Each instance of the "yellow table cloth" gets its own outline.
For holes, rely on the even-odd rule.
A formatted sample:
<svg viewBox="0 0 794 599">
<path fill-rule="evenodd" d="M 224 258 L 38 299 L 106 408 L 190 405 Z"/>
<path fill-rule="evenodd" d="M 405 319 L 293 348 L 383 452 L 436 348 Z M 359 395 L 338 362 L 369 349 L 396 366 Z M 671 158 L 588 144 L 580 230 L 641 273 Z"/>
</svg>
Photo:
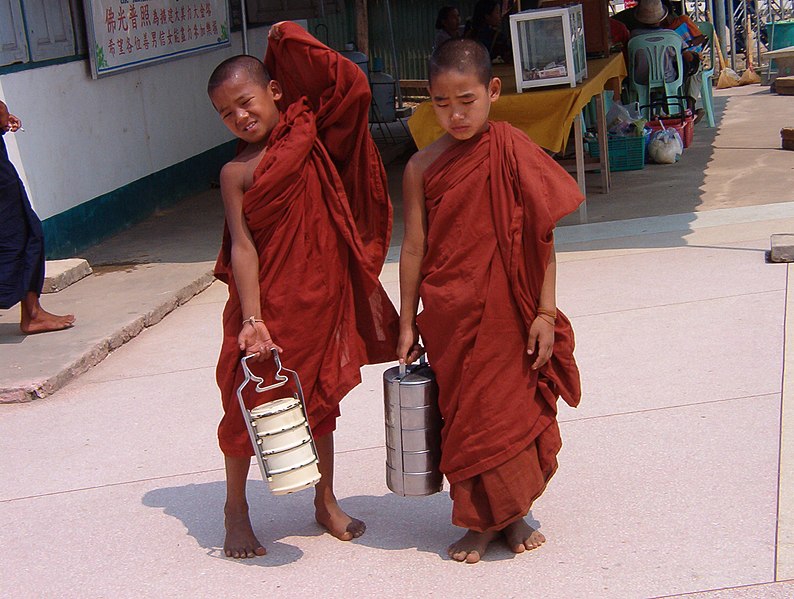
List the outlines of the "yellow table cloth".
<svg viewBox="0 0 794 599">
<path fill-rule="evenodd" d="M 565 147 L 573 120 L 594 97 L 604 90 L 612 78 L 619 83 L 627 74 L 623 55 L 619 53 L 606 58 L 587 60 L 588 77 L 575 87 L 536 88 L 520 93 L 504 93 L 504 86 L 514 86 L 512 79 L 503 83 L 503 93 L 491 108 L 490 119 L 498 121 L 507 121 L 523 131 L 541 147 L 554 152 L 561 152 Z M 423 148 L 442 136 L 445 132 L 437 123 L 430 100 L 419 105 L 408 121 L 409 129 L 418 148 Z"/>
</svg>

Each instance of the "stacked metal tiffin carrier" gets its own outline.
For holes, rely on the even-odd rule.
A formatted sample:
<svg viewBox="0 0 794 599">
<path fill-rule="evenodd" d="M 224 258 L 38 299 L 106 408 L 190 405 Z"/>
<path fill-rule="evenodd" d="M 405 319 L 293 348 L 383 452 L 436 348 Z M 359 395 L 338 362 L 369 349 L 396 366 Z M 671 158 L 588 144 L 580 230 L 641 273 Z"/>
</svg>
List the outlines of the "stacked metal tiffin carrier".
<svg viewBox="0 0 794 599">
<path fill-rule="evenodd" d="M 388 369 L 384 374 L 384 401 L 386 444 L 386 484 L 392 492 L 402 496 L 419 496 L 428 495 L 441 491 L 443 478 L 439 468 L 441 453 L 441 435 L 442 421 L 438 406 L 438 390 L 434 373 L 424 360 L 419 364 L 408 366 L 402 365 Z"/>
</svg>

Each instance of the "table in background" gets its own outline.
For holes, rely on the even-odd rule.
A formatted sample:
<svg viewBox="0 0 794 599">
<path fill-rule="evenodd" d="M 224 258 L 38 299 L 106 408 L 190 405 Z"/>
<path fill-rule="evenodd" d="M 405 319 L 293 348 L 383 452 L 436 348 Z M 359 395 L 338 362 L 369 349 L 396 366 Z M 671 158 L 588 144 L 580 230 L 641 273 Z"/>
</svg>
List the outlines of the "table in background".
<svg viewBox="0 0 794 599">
<path fill-rule="evenodd" d="M 603 96 L 605 90 L 612 92 L 620 89 L 620 82 L 627 74 L 625 63 L 621 52 L 607 58 L 587 60 L 588 77 L 575 87 L 534 88 L 519 94 L 515 90 L 515 79 L 512 64 L 495 67 L 495 75 L 503 79 L 503 93 L 491 108 L 490 118 L 499 121 L 507 121 L 523 131 L 541 147 L 556 153 L 564 151 L 572 125 L 574 126 L 576 153 L 576 176 L 582 193 L 586 194 L 585 179 L 585 163 L 582 127 L 582 111 L 595 97 L 600 158 L 600 167 L 603 193 L 608 193 L 610 185 L 610 175 L 608 165 L 608 148 Z M 444 131 L 437 123 L 430 101 L 420 104 L 408 122 L 414 140 L 420 150 L 443 135 Z M 586 201 L 581 204 L 579 213 L 581 222 L 587 222 Z"/>
</svg>

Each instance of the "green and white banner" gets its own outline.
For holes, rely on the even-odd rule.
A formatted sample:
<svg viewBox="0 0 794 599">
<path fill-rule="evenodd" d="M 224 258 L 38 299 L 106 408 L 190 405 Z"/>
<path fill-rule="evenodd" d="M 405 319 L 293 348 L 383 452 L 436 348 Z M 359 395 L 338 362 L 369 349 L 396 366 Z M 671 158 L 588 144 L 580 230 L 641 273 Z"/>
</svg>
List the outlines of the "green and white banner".
<svg viewBox="0 0 794 599">
<path fill-rule="evenodd" d="M 230 20 L 227 0 L 84 0 L 88 32 L 89 51 L 93 77 L 96 78 L 126 70 L 207 50 L 230 45 Z"/>
</svg>

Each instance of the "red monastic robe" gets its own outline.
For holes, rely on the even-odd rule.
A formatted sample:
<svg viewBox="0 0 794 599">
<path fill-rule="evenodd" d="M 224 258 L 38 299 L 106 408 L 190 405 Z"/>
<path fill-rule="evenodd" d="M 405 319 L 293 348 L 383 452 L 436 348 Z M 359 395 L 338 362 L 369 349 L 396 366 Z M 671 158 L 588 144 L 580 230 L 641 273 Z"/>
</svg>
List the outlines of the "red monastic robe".
<svg viewBox="0 0 794 599">
<path fill-rule="evenodd" d="M 441 469 L 450 483 L 453 502 L 453 524 L 477 531 L 497 530 L 526 515 L 534 499 L 540 495 L 556 468 L 561 441 L 556 419 L 556 403 L 558 396 L 574 407 L 580 399 L 579 373 L 573 356 L 573 331 L 567 318 L 558 311 L 553 358 L 538 371 L 530 369 L 536 357 L 526 354 L 529 327 L 534 319 L 553 240 L 553 228 L 558 220 L 575 209 L 583 199 L 575 181 L 523 133 L 504 122 L 492 122 L 485 134 L 449 148 L 426 170 L 424 182 L 428 220 L 427 252 L 423 262 L 420 295 L 424 306 L 417 322 L 438 382 L 443 421 Z"/>
<path fill-rule="evenodd" d="M 326 47 L 295 24 L 285 22 L 281 40 L 270 40 L 265 61 L 271 76 L 280 82 L 284 91 L 282 119 L 270 134 L 267 151 L 254 174 L 254 183 L 244 196 L 244 214 L 259 254 L 259 275 L 262 315 L 276 344 L 283 348 L 282 363 L 298 372 L 307 402 L 309 422 L 317 437 L 332 431 L 340 400 L 361 381 L 360 366 L 393 360 L 398 331 L 397 314 L 378 278 L 388 249 L 392 218 L 384 168 L 368 128 L 370 89 L 366 76 L 357 66 Z M 220 446 L 225 455 L 244 457 L 253 453 L 235 392 L 243 380 L 237 339 L 243 317 L 230 261 L 231 240 L 227 229 L 216 267 L 216 277 L 228 283 L 230 296 L 223 313 L 224 336 L 216 373 L 225 412 L 218 431 Z M 265 364 L 251 364 L 252 368 L 272 383 L 273 365 L 269 359 Z M 268 396 L 247 394 L 248 406 L 290 393 L 279 390 Z"/>
</svg>

